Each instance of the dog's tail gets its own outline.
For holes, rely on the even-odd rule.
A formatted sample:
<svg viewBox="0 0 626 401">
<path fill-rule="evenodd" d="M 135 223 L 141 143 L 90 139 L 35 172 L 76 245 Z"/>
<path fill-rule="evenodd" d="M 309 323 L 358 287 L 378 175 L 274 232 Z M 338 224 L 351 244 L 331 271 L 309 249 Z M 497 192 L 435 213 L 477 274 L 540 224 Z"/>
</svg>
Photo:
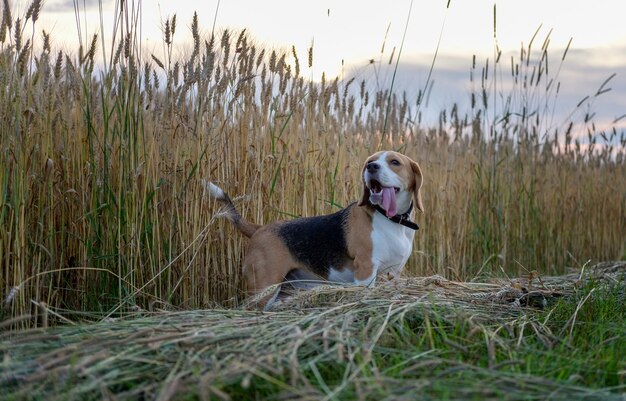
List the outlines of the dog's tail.
<svg viewBox="0 0 626 401">
<path fill-rule="evenodd" d="M 220 217 L 225 217 L 234 224 L 235 227 L 244 235 L 249 238 L 262 226 L 245 221 L 239 212 L 235 207 L 229 196 L 219 187 L 211 182 L 202 179 L 202 184 L 206 193 L 207 191 L 211 197 L 224 204 L 225 208 Z"/>
</svg>

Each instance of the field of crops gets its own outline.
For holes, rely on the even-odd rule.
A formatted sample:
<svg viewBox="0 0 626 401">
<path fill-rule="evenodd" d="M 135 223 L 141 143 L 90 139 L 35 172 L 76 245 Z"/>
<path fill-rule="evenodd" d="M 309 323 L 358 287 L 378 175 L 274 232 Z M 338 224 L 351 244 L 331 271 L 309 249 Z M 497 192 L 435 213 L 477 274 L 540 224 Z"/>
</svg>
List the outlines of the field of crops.
<svg viewBox="0 0 626 401">
<path fill-rule="evenodd" d="M 314 48 L 305 56 L 262 48 L 245 32 L 222 31 L 211 37 L 200 37 L 197 18 L 190 22 L 194 44 L 187 57 L 179 60 L 140 52 L 133 24 L 118 23 L 113 49 L 100 49 L 98 37 L 72 54 L 52 49 L 52 39 L 35 28 L 41 2 L 34 2 L 29 15 L 12 17 L 5 6 L 0 39 L 0 105 L 1 125 L 0 284 L 12 316 L 34 313 L 36 301 L 55 311 L 100 311 L 165 308 L 196 308 L 214 305 L 231 306 L 240 303 L 242 283 L 240 268 L 246 242 L 225 223 L 211 219 L 216 207 L 202 193 L 201 179 L 212 179 L 234 196 L 245 217 L 256 222 L 333 212 L 359 197 L 360 169 L 366 156 L 379 149 L 399 149 L 419 162 L 423 168 L 425 213 L 417 217 L 421 226 L 407 270 L 409 275 L 438 274 L 463 281 L 502 273 L 520 275 L 535 270 L 548 275 L 592 261 L 621 259 L 625 251 L 626 187 L 625 138 L 624 132 L 595 132 L 593 121 L 571 121 L 551 129 L 550 111 L 544 108 L 558 92 L 556 78 L 547 74 L 547 43 L 522 50 L 510 77 L 498 65 L 474 69 L 474 101 L 470 110 L 442 110 L 438 127 L 421 125 L 417 104 L 407 104 L 405 95 L 384 88 L 370 93 L 364 81 L 329 79 L 314 83 L 300 75 L 300 66 L 314 64 Z M 172 55 L 178 28 L 175 17 L 166 21 L 163 39 L 167 55 Z M 133 21 L 128 11 L 121 9 L 119 21 Z M 588 131 L 592 142 L 607 138 L 594 146 L 579 134 Z M 30 25 L 37 34 L 23 36 Z"/>
</svg>

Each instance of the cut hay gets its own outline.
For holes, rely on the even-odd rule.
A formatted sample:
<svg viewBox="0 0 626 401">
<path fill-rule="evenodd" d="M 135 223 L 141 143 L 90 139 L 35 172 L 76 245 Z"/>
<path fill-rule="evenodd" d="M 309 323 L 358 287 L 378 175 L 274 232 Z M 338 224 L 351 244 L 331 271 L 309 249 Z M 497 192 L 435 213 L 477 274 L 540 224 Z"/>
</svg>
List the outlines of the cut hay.
<svg viewBox="0 0 626 401">
<path fill-rule="evenodd" d="M 615 390 L 593 389 L 566 380 L 557 381 L 524 372 L 523 361 L 503 357 L 530 336 L 541 338 L 549 349 L 559 338 L 545 326 L 546 315 L 538 308 L 523 307 L 533 298 L 538 306 L 550 305 L 557 297 L 569 296 L 586 280 L 621 286 L 621 277 L 626 271 L 626 262 L 600 265 L 561 277 L 534 277 L 479 283 L 453 282 L 437 276 L 394 280 L 369 289 L 325 286 L 298 293 L 275 304 L 271 312 L 243 310 L 211 310 L 155 313 L 131 319 L 107 320 L 96 324 L 0 333 L 0 351 L 2 366 L 0 377 L 1 399 L 44 399 L 48 400 L 91 399 L 131 400 L 144 399 L 417 399 L 434 399 L 443 394 L 452 399 L 623 399 Z M 486 349 L 486 364 L 470 364 L 456 356 L 477 353 L 482 346 Z"/>
<path fill-rule="evenodd" d="M 452 281 L 440 276 L 401 278 L 379 283 L 374 287 L 365 289 L 348 285 L 321 285 L 306 291 L 296 291 L 275 302 L 269 309 L 275 311 L 295 310 L 326 309 L 341 305 L 358 305 L 382 303 L 387 304 L 410 304 L 417 303 L 434 307 L 456 306 L 479 315 L 485 314 L 491 318 L 495 315 L 509 316 L 520 312 L 515 308 L 528 306 L 538 308 L 543 308 L 562 296 L 571 294 L 577 287 L 590 280 L 612 283 L 619 282 L 626 268 L 626 262 L 604 262 L 587 269 L 574 269 L 567 275 L 548 277 L 540 277 L 536 271 L 530 272 L 527 277 L 508 279 L 493 279 L 488 282 L 462 282 Z M 269 295 L 265 292 L 248 302 L 253 305 L 258 300 Z"/>
</svg>

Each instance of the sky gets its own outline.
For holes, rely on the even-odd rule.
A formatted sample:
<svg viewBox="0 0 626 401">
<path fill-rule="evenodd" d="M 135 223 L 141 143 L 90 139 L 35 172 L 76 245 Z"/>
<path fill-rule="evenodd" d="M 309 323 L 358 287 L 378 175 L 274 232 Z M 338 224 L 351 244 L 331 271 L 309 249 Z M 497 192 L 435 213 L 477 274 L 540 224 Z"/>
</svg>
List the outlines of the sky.
<svg viewBox="0 0 626 401">
<path fill-rule="evenodd" d="M 353 1 L 219 0 L 135 0 L 141 7 L 141 23 L 145 49 L 158 56 L 162 56 L 162 29 L 164 20 L 176 13 L 178 24 L 176 41 L 179 51 L 185 52 L 190 38 L 190 25 L 194 11 L 198 11 L 201 33 L 210 34 L 214 22 L 217 31 L 227 28 L 237 30 L 246 29 L 258 43 L 268 48 L 289 49 L 294 45 L 301 60 L 306 59 L 308 48 L 314 46 L 313 69 L 303 72 L 318 81 L 323 71 L 328 76 L 376 80 L 375 72 L 368 61 L 373 59 L 382 66 L 387 65 L 392 52 L 396 58 L 402 45 L 397 86 L 415 96 L 426 83 L 431 63 L 436 59 L 431 79 L 434 83 L 426 112 L 432 109 L 433 115 L 455 103 L 467 102 L 469 91 L 469 71 L 475 54 L 478 66 L 493 62 L 495 46 L 501 50 L 505 60 L 518 59 L 521 46 L 526 47 L 537 30 L 534 46 L 537 50 L 549 36 L 550 64 L 553 72 L 558 69 L 561 91 L 556 108 L 559 116 L 565 118 L 585 96 L 595 93 L 606 79 L 616 73 L 607 86 L 613 90 L 597 98 L 593 105 L 598 125 L 610 126 L 613 121 L 626 113 L 626 28 L 623 23 L 626 5 L 618 0 L 526 0 L 522 1 L 506 0 L 396 0 L 384 2 L 369 0 Z M 99 0 L 45 0 L 39 24 L 55 39 L 53 45 L 75 53 L 78 34 L 75 12 L 75 2 L 80 10 L 82 35 L 88 38 L 100 29 Z M 101 0 L 106 37 L 110 37 L 115 0 Z M 14 15 L 24 14 L 31 1 L 15 0 L 11 3 Z M 560 68 L 561 57 L 571 39 L 567 55 Z M 377 71 L 380 77 L 389 78 L 390 72 Z M 616 124 L 626 129 L 626 117 Z"/>
</svg>

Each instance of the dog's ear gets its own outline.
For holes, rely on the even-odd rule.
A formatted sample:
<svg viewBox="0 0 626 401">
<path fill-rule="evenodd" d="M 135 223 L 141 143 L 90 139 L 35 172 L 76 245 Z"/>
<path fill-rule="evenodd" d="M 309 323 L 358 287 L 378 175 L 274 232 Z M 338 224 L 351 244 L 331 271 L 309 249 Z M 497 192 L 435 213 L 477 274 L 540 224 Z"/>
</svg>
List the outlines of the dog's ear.
<svg viewBox="0 0 626 401">
<path fill-rule="evenodd" d="M 421 170 L 417 162 L 411 160 L 411 167 L 414 174 L 414 178 L 415 186 L 413 190 L 413 197 L 416 208 L 422 212 L 424 212 L 424 209 L 420 190 L 422 186 L 423 181 L 422 174 Z"/>
<path fill-rule="evenodd" d="M 358 206 L 362 206 L 367 204 L 369 203 L 370 191 L 365 182 L 364 173 L 367 165 L 367 161 L 361 171 L 361 179 L 363 187 L 363 190 L 361 198 L 359 202 L 358 201 Z"/>
</svg>

